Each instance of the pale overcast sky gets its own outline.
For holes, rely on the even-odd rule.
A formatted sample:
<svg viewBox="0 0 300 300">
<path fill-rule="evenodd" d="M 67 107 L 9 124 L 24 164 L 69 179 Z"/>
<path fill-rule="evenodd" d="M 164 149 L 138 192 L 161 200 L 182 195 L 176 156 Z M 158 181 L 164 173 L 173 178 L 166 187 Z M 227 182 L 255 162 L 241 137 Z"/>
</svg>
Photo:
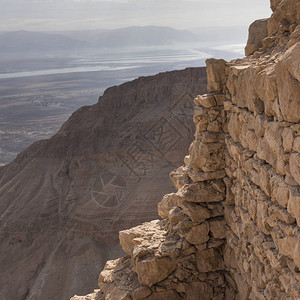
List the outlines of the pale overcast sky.
<svg viewBox="0 0 300 300">
<path fill-rule="evenodd" d="M 84 29 L 100 29 L 102 28 L 111 29 L 135 25 L 150 25 L 169 26 L 178 29 L 184 29 L 197 27 L 226 26 L 247 26 L 256 19 L 269 17 L 271 13 L 269 0 L 152 0 L 0 0 L 0 31 L 17 30 L 61 30 Z"/>
</svg>

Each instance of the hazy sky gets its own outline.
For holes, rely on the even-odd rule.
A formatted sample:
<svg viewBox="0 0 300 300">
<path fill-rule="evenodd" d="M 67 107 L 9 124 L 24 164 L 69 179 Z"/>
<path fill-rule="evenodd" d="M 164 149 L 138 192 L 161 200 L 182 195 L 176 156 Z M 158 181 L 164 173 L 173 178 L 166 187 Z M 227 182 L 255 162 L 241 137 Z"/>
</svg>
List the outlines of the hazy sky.
<svg viewBox="0 0 300 300">
<path fill-rule="evenodd" d="M 269 6 L 269 0 L 0 0 L 0 31 L 15 30 L 60 30 L 110 28 L 116 28 L 134 25 L 158 25 L 169 26 L 179 29 L 183 29 L 207 26 L 247 26 L 253 21 L 260 18 L 269 17 L 271 13 Z"/>
</svg>

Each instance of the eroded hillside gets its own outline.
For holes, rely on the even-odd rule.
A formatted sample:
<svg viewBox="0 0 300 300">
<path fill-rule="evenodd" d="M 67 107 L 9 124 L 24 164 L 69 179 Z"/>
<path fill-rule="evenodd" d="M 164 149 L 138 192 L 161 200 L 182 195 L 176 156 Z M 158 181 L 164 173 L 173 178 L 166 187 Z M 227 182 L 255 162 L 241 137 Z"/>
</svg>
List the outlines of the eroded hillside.
<svg viewBox="0 0 300 300">
<path fill-rule="evenodd" d="M 1 226 L 0 261 L 0 299 L 66 299 L 77 293 L 85 293 L 96 285 L 99 272 L 107 259 L 119 256 L 123 253 L 118 243 L 118 231 L 157 217 L 157 203 L 164 194 L 173 190 L 168 178 L 169 171 L 182 164 L 184 154 L 193 138 L 192 116 L 193 112 L 193 98 L 199 93 L 205 91 L 206 77 L 205 68 L 191 68 L 186 70 L 163 73 L 150 77 L 142 77 L 131 82 L 107 89 L 96 105 L 79 108 L 52 138 L 34 143 L 19 155 L 12 163 L 0 168 L 0 222 Z"/>
</svg>

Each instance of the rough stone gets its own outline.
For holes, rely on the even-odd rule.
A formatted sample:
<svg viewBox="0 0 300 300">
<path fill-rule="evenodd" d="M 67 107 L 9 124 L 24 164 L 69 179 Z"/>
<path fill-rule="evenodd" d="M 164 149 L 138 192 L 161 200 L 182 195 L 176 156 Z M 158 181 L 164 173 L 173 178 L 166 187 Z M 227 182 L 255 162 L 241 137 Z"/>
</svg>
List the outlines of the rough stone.
<svg viewBox="0 0 300 300">
<path fill-rule="evenodd" d="M 261 19 L 254 21 L 251 25 L 250 24 L 247 44 L 245 50 L 245 55 L 248 56 L 252 54 L 263 46 L 262 42 L 264 38 L 268 36 L 268 26 L 267 28 L 268 19 Z"/>
<path fill-rule="evenodd" d="M 205 144 L 201 142 L 196 140 L 191 144 L 190 149 L 190 166 L 195 169 L 202 170 L 205 172 L 213 172 L 224 168 L 224 158 L 223 154 L 224 152 L 224 148 L 222 144 L 218 143 L 213 143 Z"/>
<path fill-rule="evenodd" d="M 185 235 L 185 237 L 188 242 L 192 244 L 198 244 L 203 243 L 209 240 L 209 235 L 208 237 L 209 230 L 209 226 L 208 222 L 203 222 L 202 224 L 192 227 L 190 231 Z"/>
<path fill-rule="evenodd" d="M 218 239 L 222 239 L 225 238 L 226 234 L 226 223 L 224 219 L 212 219 L 210 220 L 209 221 L 209 229 L 212 234 L 213 237 Z"/>
<path fill-rule="evenodd" d="M 298 226 L 300 226 L 300 192 L 299 187 L 291 187 L 289 192 L 289 196 L 287 209 L 288 211 L 297 221 Z"/>
<path fill-rule="evenodd" d="M 178 201 L 178 205 L 181 209 L 182 207 L 183 212 L 190 217 L 193 222 L 197 223 L 201 223 L 207 219 L 210 218 L 211 215 L 209 210 L 205 207 L 197 204 L 198 203 L 194 203 L 186 201 Z"/>
<path fill-rule="evenodd" d="M 137 273 L 139 281 L 141 284 L 146 285 L 150 287 L 154 284 L 163 280 L 168 277 L 168 275 L 174 271 L 176 267 L 176 263 L 169 258 L 165 257 L 161 258 L 149 257 L 151 258 L 142 259 L 138 260 L 135 267 L 135 272 Z"/>
<path fill-rule="evenodd" d="M 221 59 L 220 60 L 212 59 L 208 59 L 206 60 L 207 72 L 207 76 L 208 80 L 207 87 L 208 92 L 222 92 L 225 82 L 226 78 L 225 73 L 226 61 Z"/>
<path fill-rule="evenodd" d="M 292 153 L 290 157 L 289 162 L 290 170 L 291 174 L 298 184 L 300 184 L 300 154 L 298 153 Z"/>
<path fill-rule="evenodd" d="M 188 170 L 188 168 L 184 166 L 182 166 L 178 168 L 170 173 L 170 178 L 173 184 L 176 189 L 180 189 L 184 184 L 189 184 L 191 181 L 188 175 L 187 176 Z"/>
<path fill-rule="evenodd" d="M 197 268 L 199 272 L 213 272 L 215 271 L 224 269 L 224 262 L 220 252 L 217 250 L 212 248 L 210 249 L 205 250 L 201 251 L 198 251 L 196 256 L 197 260 Z"/>
<path fill-rule="evenodd" d="M 225 187 L 223 182 L 221 181 L 217 181 L 216 185 L 214 185 L 208 182 L 196 182 L 189 185 L 184 186 L 175 194 L 177 199 L 182 201 L 185 200 L 189 202 L 195 202 L 199 203 L 204 202 L 218 202 L 223 200 L 224 198 L 224 194 L 223 196 L 222 190 L 218 190 L 219 187 L 225 190 Z"/>
<path fill-rule="evenodd" d="M 288 69 L 289 67 L 291 70 L 292 66 L 289 64 L 287 64 L 285 60 L 280 60 L 277 64 L 275 68 L 276 72 L 276 76 L 278 91 L 279 103 L 281 112 L 284 119 L 289 122 L 300 122 L 300 104 L 299 106 L 300 100 L 300 82 L 292 76 Z"/>
</svg>

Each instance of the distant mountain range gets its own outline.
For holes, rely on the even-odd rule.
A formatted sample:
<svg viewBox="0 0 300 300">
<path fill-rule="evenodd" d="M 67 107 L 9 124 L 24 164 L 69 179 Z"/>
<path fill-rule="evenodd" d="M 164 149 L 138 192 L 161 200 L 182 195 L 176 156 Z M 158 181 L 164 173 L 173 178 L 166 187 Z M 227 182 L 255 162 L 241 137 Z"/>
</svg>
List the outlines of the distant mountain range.
<svg viewBox="0 0 300 300">
<path fill-rule="evenodd" d="M 166 27 L 147 26 L 145 27 L 130 27 L 112 30 L 105 30 L 58 32 L 37 32 L 25 31 L 7 32 L 0 34 L 0 53 L 4 53 L 48 52 L 90 48 L 107 48 L 139 46 L 160 46 L 191 42 L 198 38 L 196 35 L 188 31 L 181 31 Z"/>
<path fill-rule="evenodd" d="M 46 53 L 52 53 L 66 51 L 73 51 L 89 49 L 105 49 L 131 47 L 137 47 L 166 46 L 190 43 L 196 43 L 215 44 L 219 41 L 231 43 L 232 42 L 243 41 L 243 37 L 246 33 L 244 28 L 197 28 L 189 30 L 177 30 L 169 27 L 151 26 L 134 26 L 124 28 L 109 30 L 102 29 L 96 30 L 63 31 L 49 32 L 35 32 L 22 30 L 13 32 L 0 32 L 0 54 L 3 55 Z"/>
<path fill-rule="evenodd" d="M 86 44 L 86 42 L 75 40 L 66 36 L 62 34 L 56 34 L 40 32 L 33 32 L 22 30 L 23 31 L 7 32 L 0 35 L 0 53 L 24 53 L 33 51 L 34 52 L 49 52 L 67 50 L 75 47 L 76 48 L 84 47 Z"/>
</svg>

